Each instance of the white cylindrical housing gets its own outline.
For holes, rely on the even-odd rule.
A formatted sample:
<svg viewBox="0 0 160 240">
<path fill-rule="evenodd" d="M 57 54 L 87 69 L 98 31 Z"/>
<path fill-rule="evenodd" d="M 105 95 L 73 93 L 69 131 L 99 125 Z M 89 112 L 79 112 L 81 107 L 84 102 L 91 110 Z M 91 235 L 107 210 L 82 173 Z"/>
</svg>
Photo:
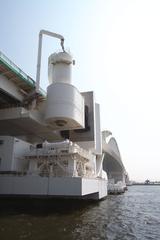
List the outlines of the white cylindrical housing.
<svg viewBox="0 0 160 240">
<path fill-rule="evenodd" d="M 50 84 L 56 82 L 61 82 L 70 84 L 71 82 L 71 72 L 72 64 L 73 62 L 72 57 L 69 53 L 65 52 L 58 52 L 60 53 L 55 53 L 51 55 L 50 56 L 48 59 L 48 74 L 49 82 Z"/>
<path fill-rule="evenodd" d="M 84 128 L 84 99 L 82 95 L 80 93 L 73 85 L 65 83 L 59 82 L 55 82 L 57 83 L 52 83 L 47 89 L 46 111 L 45 118 L 46 123 L 50 125 L 53 129 L 67 130 L 74 129 Z"/>
</svg>

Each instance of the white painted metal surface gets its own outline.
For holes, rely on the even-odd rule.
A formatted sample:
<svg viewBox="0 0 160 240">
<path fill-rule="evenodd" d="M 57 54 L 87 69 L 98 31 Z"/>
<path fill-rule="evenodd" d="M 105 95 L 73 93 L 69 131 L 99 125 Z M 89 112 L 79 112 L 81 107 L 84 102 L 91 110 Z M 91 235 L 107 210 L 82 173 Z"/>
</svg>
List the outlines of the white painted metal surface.
<svg viewBox="0 0 160 240">
<path fill-rule="evenodd" d="M 51 125 L 55 129 L 67 130 L 74 129 L 84 128 L 84 101 L 83 97 L 80 93 L 71 83 L 71 71 L 72 59 L 71 55 L 65 52 L 58 52 L 60 53 L 55 53 L 50 56 L 48 64 L 49 65 L 48 69 L 49 77 L 50 84 L 47 89 L 47 97 L 46 106 L 45 119 L 46 123 Z"/>
<path fill-rule="evenodd" d="M 58 52 L 60 53 L 55 53 L 51 55 L 50 56 L 48 60 L 48 76 L 49 82 L 50 84 L 55 82 L 59 82 L 71 84 L 71 80 L 72 76 L 71 77 L 72 71 L 72 64 L 73 62 L 72 57 L 69 53 L 65 52 Z"/>
<path fill-rule="evenodd" d="M 24 155 L 24 160 L 28 162 L 29 167 L 28 172 L 33 175 L 50 176 L 60 177 L 61 176 L 68 176 L 87 177 L 91 178 L 96 177 L 95 164 L 95 155 L 92 153 L 81 148 L 76 144 L 67 140 L 63 142 L 51 143 L 46 142 L 42 144 L 41 148 L 32 147 L 28 153 Z"/>
<path fill-rule="evenodd" d="M 84 128 L 84 100 L 82 96 L 76 88 L 72 85 L 64 83 L 52 83 L 47 89 L 47 95 L 46 106 L 45 119 L 47 124 L 50 124 L 53 128 L 58 129 L 64 130 Z"/>
<path fill-rule="evenodd" d="M 38 49 L 37 64 L 36 82 L 36 90 L 38 93 L 40 86 L 40 76 L 41 60 L 42 44 L 42 37 L 44 34 L 52 37 L 57 38 L 61 40 L 61 45 L 63 50 L 64 49 L 63 45 L 64 41 L 64 37 L 62 35 L 54 33 L 49 31 L 43 30 L 42 29 L 39 33 L 39 38 Z"/>
<path fill-rule="evenodd" d="M 0 194 L 7 195 L 18 195 L 43 196 L 66 197 L 78 198 L 95 199 L 101 199 L 107 196 L 107 185 L 105 180 L 97 179 L 92 179 L 72 177 L 47 177 L 33 176 L 27 175 L 29 176 L 0 176 Z"/>
<path fill-rule="evenodd" d="M 4 136 L 1 140 L 1 149 L 0 156 L 3 157 L 1 160 L 0 171 L 4 173 L 0 176 L 0 194 L 7 195 L 31 195 L 60 196 L 65 197 L 63 196 L 93 199 L 101 199 L 107 195 L 107 179 L 96 175 L 96 163 L 94 154 L 81 148 L 76 144 L 69 141 L 50 143 L 44 142 L 41 147 L 31 145 L 13 137 L 8 137 Z M 5 153 L 4 158 L 3 153 Z"/>
<path fill-rule="evenodd" d="M 30 151 L 30 144 L 26 142 L 16 138 L 8 136 L 0 136 L 0 171 L 11 171 L 22 172 L 26 171 L 27 167 L 27 160 L 24 159 L 24 154 L 25 154 Z"/>
</svg>

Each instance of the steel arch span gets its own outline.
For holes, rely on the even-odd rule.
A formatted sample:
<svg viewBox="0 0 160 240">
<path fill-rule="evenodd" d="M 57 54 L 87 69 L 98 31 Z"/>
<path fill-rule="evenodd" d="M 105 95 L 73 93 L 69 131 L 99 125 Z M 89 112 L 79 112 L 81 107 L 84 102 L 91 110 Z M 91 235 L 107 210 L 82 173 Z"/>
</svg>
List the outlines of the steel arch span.
<svg viewBox="0 0 160 240">
<path fill-rule="evenodd" d="M 116 139 L 113 137 L 111 132 L 109 131 L 103 131 L 102 134 L 102 146 L 104 158 L 103 161 L 103 170 L 107 173 L 108 179 L 108 191 L 111 192 L 124 192 L 124 191 L 126 188 L 126 178 L 127 174 L 123 163 Z"/>
</svg>

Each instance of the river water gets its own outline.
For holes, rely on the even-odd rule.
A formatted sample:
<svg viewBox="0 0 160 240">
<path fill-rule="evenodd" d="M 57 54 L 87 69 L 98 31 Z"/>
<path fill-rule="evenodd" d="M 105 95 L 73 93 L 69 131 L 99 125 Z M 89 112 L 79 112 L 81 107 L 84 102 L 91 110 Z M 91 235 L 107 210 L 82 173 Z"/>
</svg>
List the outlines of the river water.
<svg viewBox="0 0 160 240">
<path fill-rule="evenodd" d="M 116 240 L 149 239 L 160 240 L 160 186 L 131 186 L 125 194 L 121 195 L 110 195 L 105 200 L 97 202 L 52 200 L 21 200 L 13 199 L 15 200 L 0 199 L 0 240 L 17 240 L 21 239 L 34 240 L 96 240 L 100 239 Z"/>
</svg>

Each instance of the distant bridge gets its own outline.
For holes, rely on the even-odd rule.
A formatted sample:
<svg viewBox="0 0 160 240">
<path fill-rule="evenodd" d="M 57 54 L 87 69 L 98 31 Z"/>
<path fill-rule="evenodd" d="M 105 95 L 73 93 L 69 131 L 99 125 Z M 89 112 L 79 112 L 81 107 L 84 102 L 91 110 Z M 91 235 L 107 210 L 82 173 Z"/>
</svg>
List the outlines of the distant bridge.
<svg viewBox="0 0 160 240">
<path fill-rule="evenodd" d="M 116 183 L 120 182 L 125 185 L 126 181 L 127 174 L 121 158 L 120 152 L 115 138 L 113 137 L 111 132 L 107 131 L 103 131 L 102 134 L 102 146 L 104 155 L 103 166 L 103 170 L 106 171 L 108 178 L 108 182 L 111 184 L 116 184 Z"/>
</svg>

